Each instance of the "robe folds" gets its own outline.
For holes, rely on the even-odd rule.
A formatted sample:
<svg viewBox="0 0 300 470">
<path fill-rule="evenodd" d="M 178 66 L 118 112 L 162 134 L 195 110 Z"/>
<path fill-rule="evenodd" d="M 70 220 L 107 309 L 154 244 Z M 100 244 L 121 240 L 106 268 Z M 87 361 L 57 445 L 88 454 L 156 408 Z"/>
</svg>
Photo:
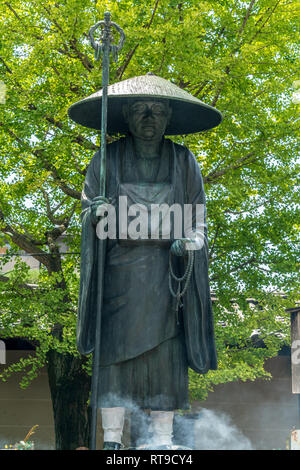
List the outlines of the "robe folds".
<svg viewBox="0 0 300 470">
<path fill-rule="evenodd" d="M 97 259 L 97 243 L 101 243 L 91 222 L 90 206 L 93 198 L 99 196 L 100 151 L 92 159 L 87 171 L 82 197 L 81 265 L 77 328 L 77 346 L 80 354 L 90 354 L 95 348 L 96 301 L 97 287 L 97 263 L 104 263 L 104 296 L 102 310 L 101 352 L 100 356 L 101 366 L 112 365 L 135 358 L 149 351 L 183 331 L 188 365 L 192 369 L 201 374 L 218 367 L 214 338 L 213 316 L 208 274 L 208 250 L 205 212 L 204 244 L 201 249 L 194 251 L 194 263 L 191 279 L 183 299 L 183 305 L 180 315 L 182 325 L 179 329 L 174 310 L 174 300 L 168 288 L 169 248 L 136 243 L 133 247 L 120 245 L 117 240 L 106 240 L 106 260 Z M 175 204 L 205 205 L 205 195 L 201 173 L 194 155 L 185 147 L 164 138 L 162 146 L 162 162 L 155 181 L 166 181 L 166 175 L 174 170 L 174 176 L 172 183 Z M 106 194 L 116 205 L 122 181 L 134 182 L 138 180 L 132 140 L 129 136 L 107 145 L 107 167 Z M 175 257 L 174 264 L 183 272 L 185 263 L 184 258 Z"/>
</svg>

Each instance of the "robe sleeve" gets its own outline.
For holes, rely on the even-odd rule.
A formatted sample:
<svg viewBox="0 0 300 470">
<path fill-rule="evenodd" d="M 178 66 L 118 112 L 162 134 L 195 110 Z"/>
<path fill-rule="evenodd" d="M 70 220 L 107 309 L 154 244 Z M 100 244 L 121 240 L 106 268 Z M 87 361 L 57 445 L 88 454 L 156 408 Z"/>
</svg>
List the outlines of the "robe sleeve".
<svg viewBox="0 0 300 470">
<path fill-rule="evenodd" d="M 185 295 L 183 301 L 183 319 L 185 334 L 187 355 L 188 359 L 189 367 L 199 373 L 205 374 L 210 369 L 214 370 L 217 369 L 217 358 L 214 339 L 214 329 L 212 305 L 210 292 L 208 272 L 208 247 L 207 232 L 206 209 L 206 200 L 201 172 L 198 164 L 193 154 L 187 150 L 185 157 L 185 203 L 192 205 L 193 209 L 192 229 L 196 236 L 196 242 L 198 242 L 198 249 L 194 251 L 194 263 L 192 275 Z M 196 213 L 196 204 L 201 205 L 202 215 L 200 222 L 196 223 L 195 213 Z"/>
<path fill-rule="evenodd" d="M 99 195 L 99 152 L 97 152 L 92 159 L 89 165 L 86 176 L 81 198 L 81 204 L 82 208 L 81 221 L 82 225 L 81 230 L 81 250 L 80 281 L 77 322 L 77 349 L 82 354 L 88 354 L 92 352 L 94 348 L 95 329 L 96 321 L 96 305 L 97 283 L 96 275 L 97 271 L 96 240 L 96 232 L 91 220 L 90 206 L 93 198 Z"/>
</svg>

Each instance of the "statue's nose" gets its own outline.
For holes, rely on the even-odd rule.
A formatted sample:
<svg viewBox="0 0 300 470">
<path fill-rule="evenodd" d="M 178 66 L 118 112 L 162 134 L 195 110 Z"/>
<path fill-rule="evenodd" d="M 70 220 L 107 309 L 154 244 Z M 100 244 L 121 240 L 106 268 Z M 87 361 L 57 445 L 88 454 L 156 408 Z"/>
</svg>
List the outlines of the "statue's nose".
<svg viewBox="0 0 300 470">
<path fill-rule="evenodd" d="M 153 117 L 153 112 L 151 108 L 149 107 L 147 107 L 144 113 L 144 117 L 146 118 L 149 117 Z"/>
</svg>

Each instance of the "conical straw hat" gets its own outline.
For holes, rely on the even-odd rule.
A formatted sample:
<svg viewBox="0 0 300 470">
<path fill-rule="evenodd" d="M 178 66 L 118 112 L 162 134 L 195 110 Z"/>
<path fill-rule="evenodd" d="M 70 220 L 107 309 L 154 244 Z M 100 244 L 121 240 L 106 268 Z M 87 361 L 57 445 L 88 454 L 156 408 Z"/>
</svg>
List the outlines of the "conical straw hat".
<svg viewBox="0 0 300 470">
<path fill-rule="evenodd" d="M 165 133 L 167 135 L 189 134 L 207 130 L 217 126 L 222 120 L 222 115 L 217 109 L 205 104 L 198 99 L 169 81 L 150 73 L 145 75 L 134 77 L 108 86 L 108 101 L 107 130 L 109 134 L 118 133 L 123 134 L 129 131 L 128 127 L 123 117 L 122 106 L 130 100 L 145 99 L 153 99 L 168 100 L 172 108 L 172 116 Z M 86 98 L 71 105 L 68 111 L 69 117 L 77 123 L 89 128 L 97 129 L 101 129 L 101 113 L 102 89 Z"/>
</svg>

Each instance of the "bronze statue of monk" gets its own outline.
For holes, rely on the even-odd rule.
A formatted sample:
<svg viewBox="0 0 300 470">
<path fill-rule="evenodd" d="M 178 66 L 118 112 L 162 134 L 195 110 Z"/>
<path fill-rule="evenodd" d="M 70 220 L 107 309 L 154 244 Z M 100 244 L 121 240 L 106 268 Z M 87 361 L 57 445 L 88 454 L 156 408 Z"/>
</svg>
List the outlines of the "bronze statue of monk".
<svg viewBox="0 0 300 470">
<path fill-rule="evenodd" d="M 188 367 L 201 374 L 217 368 L 212 311 L 208 275 L 208 251 L 204 187 L 199 166 L 194 156 L 186 147 L 174 143 L 164 135 L 185 134 L 209 129 L 221 123 L 221 114 L 171 83 L 151 73 L 111 85 L 108 94 L 108 132 L 126 135 L 107 146 L 107 167 L 106 198 L 98 197 L 100 153 L 95 154 L 89 165 L 82 194 L 82 231 L 80 291 L 77 336 L 78 351 L 87 355 L 94 349 L 95 299 L 97 288 L 97 263 L 105 263 L 101 331 L 99 387 L 97 406 L 101 408 L 105 449 L 120 449 L 125 409 L 132 404 L 144 409 L 150 409 L 153 434 L 153 446 L 172 446 L 172 427 L 174 410 L 189 408 L 188 391 Z M 120 218 L 120 197 L 126 197 L 129 211 L 133 204 L 179 206 L 204 207 L 203 221 L 199 225 L 194 215 L 190 227 L 190 236 L 166 239 L 124 239 L 116 226 L 116 237 L 107 238 L 105 261 L 95 257 L 98 240 L 96 229 L 107 203 L 115 206 L 117 225 Z M 71 106 L 69 112 L 70 118 L 88 127 L 99 128 L 99 107 L 101 91 Z M 170 261 L 179 279 L 187 269 L 188 253 L 193 244 L 193 263 L 190 267 L 190 278 L 181 299 L 175 297 L 170 288 Z"/>
</svg>

